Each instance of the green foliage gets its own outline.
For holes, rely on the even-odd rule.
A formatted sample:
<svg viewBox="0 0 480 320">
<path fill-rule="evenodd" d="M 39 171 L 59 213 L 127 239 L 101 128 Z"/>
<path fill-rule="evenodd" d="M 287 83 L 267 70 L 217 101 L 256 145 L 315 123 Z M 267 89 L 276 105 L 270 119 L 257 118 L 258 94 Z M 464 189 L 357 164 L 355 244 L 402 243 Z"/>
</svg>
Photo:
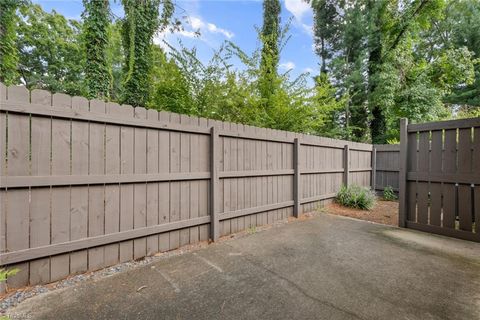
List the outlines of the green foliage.
<svg viewBox="0 0 480 320">
<path fill-rule="evenodd" d="M 107 49 L 109 42 L 109 37 L 108 30 L 110 23 L 110 19 L 109 4 L 108 0 L 83 0 L 84 10 L 82 17 L 84 21 L 83 26 L 83 37 L 85 42 L 86 60 L 89 62 L 85 64 L 85 78 L 88 98 L 97 98 L 102 99 L 108 97 L 110 92 L 111 75 L 108 63 Z"/>
<path fill-rule="evenodd" d="M 152 60 L 151 46 L 154 34 L 159 28 L 163 28 L 173 14 L 173 5 L 171 0 L 122 0 L 125 12 L 122 28 L 122 35 L 125 57 L 125 77 L 123 85 L 123 93 L 122 102 L 136 106 L 146 107 L 149 100 L 151 80 L 149 76 L 151 74 Z M 162 13 L 159 20 L 159 8 L 162 3 L 163 7 Z"/>
<path fill-rule="evenodd" d="M 383 191 L 383 199 L 387 201 L 393 201 L 397 200 L 397 197 L 392 187 L 390 186 L 386 186 Z"/>
<path fill-rule="evenodd" d="M 329 0 L 310 0 L 314 13 L 314 36 L 317 53 L 321 59 L 321 70 L 327 73 L 337 89 L 337 94 L 347 98 L 347 105 L 343 117 L 344 130 L 352 139 L 360 141 L 370 140 L 376 143 L 383 143 L 387 140 L 398 136 L 398 116 L 408 116 L 412 122 L 439 119 L 449 116 L 442 100 L 451 93 L 462 91 L 473 84 L 475 60 L 473 55 L 478 31 L 466 31 L 468 20 L 474 25 L 480 16 L 471 13 L 475 11 L 474 0 L 462 0 L 459 4 L 450 0 L 391 1 L 387 0 L 374 1 L 368 0 L 333 2 Z M 465 9 L 460 10 L 470 19 L 463 19 L 457 13 L 454 21 L 444 23 L 444 11 L 457 11 L 463 7 L 471 8 L 467 14 Z M 460 37 L 451 37 L 463 40 L 451 45 L 440 45 L 456 29 L 464 31 Z M 432 26 L 441 30 L 432 34 Z M 464 34 L 472 37 L 465 39 Z M 473 91 L 468 90 L 467 97 Z"/>
<path fill-rule="evenodd" d="M 56 92 L 62 92 L 74 95 L 81 95 L 86 93 L 84 77 L 85 53 L 81 36 L 82 24 L 75 20 L 69 20 L 54 11 L 47 13 L 38 5 L 27 5 L 20 8 L 17 32 L 17 47 L 19 54 L 19 71 L 22 83 L 26 84 L 28 88 L 40 88 Z"/>
<path fill-rule="evenodd" d="M 16 47 L 16 32 L 18 16 L 17 15 L 17 10 L 22 2 L 18 0 L 0 0 L 0 80 L 8 86 L 17 82 L 19 75 L 17 69 L 19 60 L 18 51 Z"/>
<path fill-rule="evenodd" d="M 124 68 L 123 70 L 124 60 L 124 55 L 122 43 L 121 30 L 121 23 L 116 22 L 109 25 L 107 30 L 108 36 L 109 41 L 106 50 L 106 54 L 107 64 L 109 68 L 109 77 L 111 82 L 109 90 L 110 90 L 109 96 L 111 100 L 116 101 L 121 101 L 123 90 Z"/>
<path fill-rule="evenodd" d="M 76 95 L 82 95 L 186 114 L 264 127 L 367 142 L 398 141 L 399 117 L 407 117 L 413 123 L 456 117 L 480 116 L 480 3 L 476 0 L 341 0 L 309 0 L 314 12 L 314 45 L 320 60 L 319 72 L 312 75 L 313 85 L 309 73 L 292 78 L 290 72 L 280 73 L 277 69 L 282 50 L 288 44 L 289 23 L 280 24 L 281 5 L 279 0 L 264 0 L 264 22 L 258 32 L 260 47 L 248 54 L 232 42 L 223 43 L 208 62 L 199 61 L 195 48 L 187 49 L 181 44 L 169 47 L 168 53 L 151 43 L 155 33 L 170 27 L 170 31 L 181 29 L 181 24 L 174 16 L 174 3 L 170 0 L 122 0 L 125 16 L 112 22 L 108 0 L 84 0 L 85 10 L 81 21 L 69 20 L 54 11 L 48 13 L 28 1 L 0 0 L 0 80 L 8 84 L 25 84 L 30 88 L 39 88 Z"/>
<path fill-rule="evenodd" d="M 169 59 L 160 48 L 153 46 L 155 65 L 152 74 L 153 85 L 152 98 L 149 103 L 149 107 L 198 116 L 276 129 L 332 136 L 341 136 L 342 132 L 336 126 L 340 111 L 344 108 L 345 101 L 336 99 L 335 89 L 325 76 L 316 78 L 316 86 L 312 88 L 307 86 L 308 74 L 302 74 L 299 78 L 291 79 L 289 73 L 278 74 L 271 84 L 272 90 L 267 108 L 261 90 L 263 75 L 261 68 L 262 49 L 258 48 L 250 55 L 231 42 L 226 42 L 213 56 L 207 64 L 202 63 L 196 56 L 196 51 L 185 48 L 180 41 L 178 50 L 171 45 Z M 237 69 L 232 67 L 234 60 L 241 62 L 243 66 Z"/>
<path fill-rule="evenodd" d="M 263 24 L 260 39 L 262 41 L 262 45 L 260 69 L 261 75 L 259 79 L 259 88 L 262 97 L 268 106 L 272 106 L 272 101 L 269 101 L 275 89 L 275 85 L 271 83 L 277 81 L 277 70 L 279 59 L 280 50 L 279 48 L 281 36 L 281 19 L 280 21 L 281 6 L 279 0 L 264 0 L 263 5 Z"/>
<path fill-rule="evenodd" d="M 364 210 L 369 210 L 373 208 L 376 201 L 374 193 L 370 189 L 356 185 L 351 185 L 347 187 L 343 185 L 338 193 L 337 192 L 336 200 L 338 203 L 344 206 Z"/>
<path fill-rule="evenodd" d="M 314 25 L 313 29 L 314 33 L 314 40 L 315 50 L 321 61 L 320 73 L 327 73 L 327 62 L 332 58 L 333 54 L 332 46 L 337 41 L 339 25 L 339 17 L 340 15 L 338 11 L 337 1 L 333 0 L 311 0 L 311 4 L 314 14 Z"/>
<path fill-rule="evenodd" d="M 8 277 L 12 276 L 18 273 L 20 270 L 16 268 L 12 269 L 8 269 L 10 270 L 3 269 L 0 269 L 0 282 L 4 282 L 6 281 Z"/>
</svg>

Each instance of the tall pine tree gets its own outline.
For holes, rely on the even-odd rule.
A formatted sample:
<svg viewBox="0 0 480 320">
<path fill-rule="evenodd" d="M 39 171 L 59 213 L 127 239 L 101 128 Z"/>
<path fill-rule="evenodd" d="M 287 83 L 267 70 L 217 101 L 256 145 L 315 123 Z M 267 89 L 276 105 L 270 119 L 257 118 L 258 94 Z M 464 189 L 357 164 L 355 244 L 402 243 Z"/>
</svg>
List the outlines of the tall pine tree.
<svg viewBox="0 0 480 320">
<path fill-rule="evenodd" d="M 335 43 L 338 37 L 339 23 L 338 19 L 339 15 L 337 8 L 337 1 L 333 0 L 312 0 L 311 4 L 314 16 L 314 28 L 313 26 L 315 50 L 321 61 L 320 73 L 327 73 L 328 63 L 333 56 Z"/>
</svg>

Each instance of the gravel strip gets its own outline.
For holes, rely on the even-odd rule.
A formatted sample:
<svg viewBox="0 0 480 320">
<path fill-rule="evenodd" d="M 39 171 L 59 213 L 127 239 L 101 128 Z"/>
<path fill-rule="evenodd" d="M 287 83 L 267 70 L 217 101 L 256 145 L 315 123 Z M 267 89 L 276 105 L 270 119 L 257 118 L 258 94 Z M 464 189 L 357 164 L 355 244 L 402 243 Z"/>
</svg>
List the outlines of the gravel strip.
<svg viewBox="0 0 480 320">
<path fill-rule="evenodd" d="M 73 286 L 88 280 L 96 280 L 110 276 L 120 272 L 127 271 L 142 266 L 173 256 L 178 255 L 205 247 L 209 244 L 206 242 L 202 242 L 194 245 L 187 245 L 178 249 L 163 253 L 159 253 L 155 255 L 146 257 L 135 261 L 130 261 L 95 271 L 82 274 L 75 275 L 59 281 L 43 285 L 29 286 L 8 292 L 2 296 L 0 296 L 0 316 L 6 315 L 7 310 L 13 307 L 27 299 L 43 293 L 59 289 Z"/>
</svg>

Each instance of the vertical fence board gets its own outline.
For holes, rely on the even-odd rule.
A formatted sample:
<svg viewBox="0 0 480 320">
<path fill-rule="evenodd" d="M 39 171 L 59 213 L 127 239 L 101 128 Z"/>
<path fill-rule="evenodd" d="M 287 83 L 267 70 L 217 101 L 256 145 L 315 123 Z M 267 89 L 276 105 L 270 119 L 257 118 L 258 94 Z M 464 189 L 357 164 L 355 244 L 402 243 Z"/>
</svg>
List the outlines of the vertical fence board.
<svg viewBox="0 0 480 320">
<path fill-rule="evenodd" d="M 191 134 L 189 144 L 190 144 L 189 157 L 189 172 L 199 172 L 199 140 L 197 134 Z M 189 185 L 190 189 L 189 210 L 189 218 L 191 219 L 199 217 L 199 181 L 190 181 Z M 198 225 L 193 227 L 189 228 L 189 243 L 192 244 L 199 242 L 199 229 Z M 198 126 L 198 118 L 191 117 L 189 123 L 193 126 Z"/>
<path fill-rule="evenodd" d="M 170 132 L 161 130 L 159 132 L 158 163 L 159 173 L 170 173 L 170 157 L 169 153 L 170 149 Z M 158 186 L 159 218 L 159 224 L 169 223 L 170 219 L 170 186 L 171 182 L 161 182 Z M 166 232 L 159 235 L 159 251 L 164 252 L 170 249 L 170 232 Z M 170 114 L 166 112 L 160 112 L 158 116 L 160 121 L 164 123 L 169 122 L 170 118 Z"/>
<path fill-rule="evenodd" d="M 30 213 L 30 248 L 48 245 L 50 244 L 50 187 L 34 188 L 31 190 Z M 31 119 L 31 176 L 46 176 L 50 175 L 51 131 L 51 119 L 46 117 L 37 117 L 33 116 Z M 46 283 L 50 282 L 50 258 L 36 259 L 30 263 L 30 285 Z M 40 90 L 33 90 L 31 93 L 31 102 L 42 105 L 51 106 L 52 95 L 48 91 Z"/>
<path fill-rule="evenodd" d="M 28 248 L 29 244 L 29 189 L 14 189 L 7 192 L 7 199 L 5 223 L 6 227 L 6 251 L 14 251 Z M 8 129 L 7 164 L 8 175 L 29 175 L 29 143 L 30 138 L 29 125 L 30 123 L 28 115 L 23 115 L 9 114 L 7 122 Z M 8 287 L 19 287 L 27 284 L 29 275 L 29 263 L 20 263 L 10 267 L 20 269 L 19 273 L 14 277 L 9 278 L 7 281 Z M 9 101 L 20 102 L 28 102 L 30 98 L 29 92 L 24 87 L 9 87 L 7 94 Z"/>
<path fill-rule="evenodd" d="M 190 172 L 190 133 L 180 133 L 180 172 Z M 188 220 L 190 215 L 190 181 L 181 181 L 180 184 L 180 220 Z M 187 228 L 180 230 L 180 246 L 187 245 L 190 241 L 190 230 Z M 189 123 L 187 116 L 181 114 L 180 119 L 181 123 Z"/>
<path fill-rule="evenodd" d="M 418 162 L 417 164 L 418 156 L 418 146 L 417 133 L 416 132 L 412 133 L 408 133 L 407 152 L 408 152 L 407 165 L 407 172 L 416 172 L 418 169 Z M 408 221 L 417 221 L 417 183 L 414 181 L 409 181 L 406 186 L 407 190 L 406 194 L 408 195 L 406 207 L 408 209 L 406 217 Z M 400 190 L 400 197 L 402 193 Z M 406 174 L 404 178 L 406 180 Z"/>
<path fill-rule="evenodd" d="M 88 219 L 88 233 L 89 237 L 103 235 L 105 231 L 105 189 L 104 185 L 89 186 L 89 199 L 88 206 L 89 210 Z M 100 175 L 105 174 L 105 125 L 100 123 L 90 123 L 89 152 L 89 175 Z M 105 266 L 104 255 L 105 248 L 101 247 L 88 249 L 88 270 L 96 270 Z M 104 115 L 106 106 L 104 101 L 96 100 L 92 100 L 90 103 L 90 112 L 96 114 Z"/>
<path fill-rule="evenodd" d="M 134 171 L 134 129 L 123 125 L 120 130 L 120 145 L 121 165 L 120 169 L 122 174 L 132 174 Z M 122 184 L 120 187 L 120 231 L 129 230 L 133 229 L 134 225 L 134 220 L 133 216 L 134 210 L 134 192 L 132 184 Z M 119 258 L 120 262 L 128 261 L 133 259 L 133 240 L 128 240 L 120 243 L 119 254 Z M 114 110 L 121 118 L 130 119 L 134 117 L 134 111 L 132 106 L 126 105 Z"/>
<path fill-rule="evenodd" d="M 430 182 L 430 218 L 429 220 L 431 225 L 440 226 L 441 224 L 442 202 L 441 183 Z M 431 147 L 430 158 L 431 156 L 430 172 L 435 173 L 441 173 L 442 169 L 442 153 L 443 143 L 442 139 L 443 131 L 441 130 L 432 131 Z"/>
<path fill-rule="evenodd" d="M 211 234 L 210 238 L 214 241 L 218 240 L 220 233 L 220 227 L 218 217 L 218 209 L 217 207 L 220 201 L 224 200 L 218 196 L 217 191 L 219 187 L 218 173 L 219 169 L 219 164 L 218 160 L 221 155 L 220 153 L 221 151 L 219 143 L 219 139 L 216 127 L 212 126 L 210 136 L 210 169 L 211 173 L 210 190 L 209 197 L 210 195 L 210 228 Z"/>
<path fill-rule="evenodd" d="M 462 184 L 458 186 L 458 204 L 459 226 L 460 230 L 472 231 L 473 208 L 472 205 L 472 190 L 470 185 Z M 458 173 L 472 173 L 472 132 L 471 127 L 467 129 L 460 129 L 458 139 Z"/>
<path fill-rule="evenodd" d="M 199 135 L 198 139 L 199 165 L 199 171 L 204 172 L 210 172 L 210 136 L 206 135 Z M 209 197 L 211 180 L 206 180 L 204 181 L 199 181 L 199 191 L 198 195 L 199 203 L 199 217 L 209 216 Z M 207 241 L 210 237 L 208 224 L 204 224 L 199 227 L 199 241 Z M 203 128 L 207 128 L 208 124 L 207 120 L 203 118 L 199 118 L 199 126 Z"/>
<path fill-rule="evenodd" d="M 176 132 L 170 132 L 170 172 L 175 173 L 180 171 L 180 155 L 181 157 L 180 148 L 180 133 Z M 172 182 L 170 185 L 170 221 L 172 222 L 180 220 L 180 182 Z M 170 234 L 170 249 L 174 249 L 179 247 L 180 241 L 180 231 L 171 231 Z M 175 123 L 180 123 L 180 119 L 179 115 L 171 114 L 170 122 Z"/>
<path fill-rule="evenodd" d="M 476 173 L 480 172 L 480 127 L 476 127 L 474 130 L 473 144 L 472 159 L 472 172 L 476 172 Z M 480 235 L 480 185 L 474 185 L 474 205 L 475 213 L 474 211 L 475 227 L 475 232 Z"/>
<path fill-rule="evenodd" d="M 154 174 L 159 172 L 159 137 L 160 131 L 148 128 L 147 132 L 146 143 L 146 172 L 149 173 Z M 153 182 L 155 183 L 147 183 L 146 198 L 147 202 L 146 207 L 146 226 L 153 226 L 159 224 L 159 183 Z M 146 255 L 153 255 L 159 251 L 159 236 L 157 235 L 147 236 L 146 243 Z M 152 108 L 147 111 L 147 119 L 157 121 L 159 116 L 158 112 Z"/>
<path fill-rule="evenodd" d="M 7 137 L 7 118 L 5 113 L 0 113 L 0 175 L 5 176 L 7 175 L 6 157 Z M 6 250 L 6 208 L 6 191 L 0 188 L 0 253 L 4 253 Z M 7 90 L 6 86 L 2 83 L 0 83 L 0 102 L 4 102 L 7 97 Z M 5 281 L 0 284 L 0 293 L 4 292 L 6 288 Z"/>
<path fill-rule="evenodd" d="M 106 125 L 105 132 L 105 173 L 108 175 L 121 174 L 120 136 L 120 126 L 116 125 Z M 105 185 L 105 234 L 115 233 L 120 231 L 120 185 L 118 184 Z M 119 244 L 116 243 L 105 246 L 104 255 L 105 265 L 112 265 L 120 261 L 119 254 Z M 119 113 L 121 107 L 115 103 L 106 103 L 106 113 L 114 115 Z"/>
<path fill-rule="evenodd" d="M 58 243 L 70 241 L 70 187 L 53 187 L 51 198 L 51 243 Z M 52 175 L 66 175 L 70 174 L 70 121 L 66 120 L 52 119 L 52 161 L 51 165 Z M 69 267 L 70 259 L 69 254 L 62 254 L 51 258 L 51 281 L 55 281 L 66 277 L 70 271 Z M 71 97 L 64 94 L 53 94 L 52 99 L 53 107 L 61 110 L 67 108 L 71 108 Z"/>
<path fill-rule="evenodd" d="M 474 191 L 474 205 L 475 213 L 474 211 L 475 219 L 475 227 L 474 232 L 475 230 L 476 234 L 480 234 L 480 186 L 475 186 Z"/>
<path fill-rule="evenodd" d="M 72 188 L 70 198 L 70 236 L 71 240 L 76 240 L 88 237 L 88 186 L 77 186 Z M 72 175 L 87 175 L 89 170 L 88 166 L 89 162 L 89 124 L 86 122 L 72 121 L 71 128 L 71 137 L 72 149 L 71 160 L 72 162 L 71 167 Z M 88 250 L 80 250 L 70 254 L 70 273 L 74 274 L 87 271 L 88 267 Z M 72 97 L 72 109 L 77 111 L 88 112 L 89 108 L 89 101 L 81 97 Z"/>
<path fill-rule="evenodd" d="M 143 128 L 134 128 L 134 173 L 138 174 L 142 174 L 146 173 L 146 166 L 147 158 L 146 160 L 147 140 L 147 130 Z M 134 229 L 141 228 L 146 226 L 146 212 L 147 208 L 146 197 L 146 183 L 142 182 L 133 184 L 134 190 Z M 146 253 L 146 238 L 134 239 L 134 259 L 145 257 Z M 134 117 L 138 119 L 146 119 L 146 108 L 136 107 L 134 110 Z"/>
<path fill-rule="evenodd" d="M 442 188 L 443 190 L 443 227 L 450 228 L 455 228 L 456 210 L 456 189 L 455 184 L 448 184 L 444 183 Z M 456 165 L 457 153 L 456 148 L 457 130 L 445 130 L 445 135 L 443 163 L 443 173 L 456 173 Z"/>
</svg>

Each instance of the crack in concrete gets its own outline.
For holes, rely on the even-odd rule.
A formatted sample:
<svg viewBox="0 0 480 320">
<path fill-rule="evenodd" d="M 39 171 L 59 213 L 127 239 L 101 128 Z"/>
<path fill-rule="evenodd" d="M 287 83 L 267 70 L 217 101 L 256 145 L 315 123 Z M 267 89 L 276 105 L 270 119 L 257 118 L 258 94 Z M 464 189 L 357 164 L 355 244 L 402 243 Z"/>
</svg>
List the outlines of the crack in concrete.
<svg viewBox="0 0 480 320">
<path fill-rule="evenodd" d="M 339 307 L 328 301 L 322 300 L 309 294 L 302 288 L 297 284 L 289 279 L 279 274 L 273 270 L 265 266 L 261 263 L 256 261 L 253 255 L 247 253 L 240 257 L 244 259 L 256 266 L 261 268 L 271 274 L 278 278 L 279 278 L 287 283 L 298 291 L 304 296 L 309 299 L 316 302 L 330 307 L 336 310 L 346 314 L 356 319 L 363 320 L 367 320 L 350 311 Z M 233 249 L 237 249 L 227 243 L 223 243 L 227 246 Z"/>
</svg>

